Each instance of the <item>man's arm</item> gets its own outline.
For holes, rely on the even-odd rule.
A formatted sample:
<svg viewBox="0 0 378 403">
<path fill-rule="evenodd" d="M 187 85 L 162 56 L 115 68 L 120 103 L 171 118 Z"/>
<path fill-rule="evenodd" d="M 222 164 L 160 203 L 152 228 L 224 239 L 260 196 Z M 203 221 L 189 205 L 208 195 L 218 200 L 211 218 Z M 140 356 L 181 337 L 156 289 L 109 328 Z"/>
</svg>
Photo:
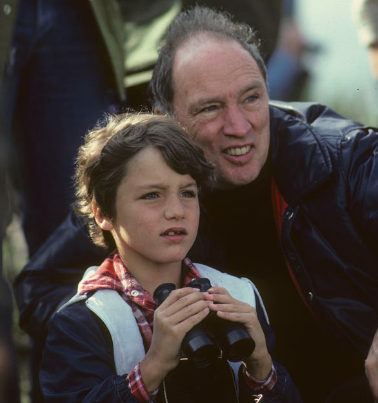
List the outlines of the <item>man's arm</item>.
<svg viewBox="0 0 378 403">
<path fill-rule="evenodd" d="M 14 287 L 17 305 L 19 309 L 20 325 L 29 335 L 38 339 L 46 336 L 49 319 L 57 308 L 75 294 L 77 285 L 87 267 L 101 263 L 109 252 L 94 245 L 76 214 L 72 212 L 61 225 L 31 259 L 16 279 Z"/>
<path fill-rule="evenodd" d="M 375 403 L 378 403 L 378 329 L 374 337 L 368 356 L 365 362 L 365 367 L 366 375 L 368 379 L 373 395 Z"/>
</svg>

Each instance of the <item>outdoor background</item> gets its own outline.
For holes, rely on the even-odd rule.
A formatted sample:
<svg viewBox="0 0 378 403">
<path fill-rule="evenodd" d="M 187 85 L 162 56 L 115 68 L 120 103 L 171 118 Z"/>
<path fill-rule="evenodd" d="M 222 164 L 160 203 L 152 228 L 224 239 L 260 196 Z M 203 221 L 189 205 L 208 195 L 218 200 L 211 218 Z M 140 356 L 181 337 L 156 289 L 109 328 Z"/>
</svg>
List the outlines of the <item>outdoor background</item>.
<svg viewBox="0 0 378 403">
<path fill-rule="evenodd" d="M 298 0 L 296 16 L 299 27 L 307 43 L 318 50 L 305 55 L 304 63 L 310 75 L 301 101 L 315 101 L 328 105 L 343 115 L 366 124 L 378 126 L 378 91 L 377 84 L 373 79 L 369 68 L 366 49 L 359 44 L 356 27 L 351 16 L 350 0 Z M 20 228 L 19 217 L 15 213 L 13 223 L 9 226 L 4 246 L 4 270 L 11 283 L 26 261 L 27 253 Z M 17 327 L 17 312 L 15 312 L 15 340 L 20 358 L 20 376 L 22 392 L 22 403 L 29 403 L 28 393 L 27 360 L 29 346 L 27 336 Z"/>
<path fill-rule="evenodd" d="M 369 68 L 366 49 L 360 45 L 357 34 L 356 26 L 352 19 L 350 0 L 297 0 L 297 16 L 299 25 L 305 37 L 310 41 L 320 46 L 319 53 L 308 59 L 308 66 L 311 72 L 312 78 L 307 89 L 306 100 L 317 101 L 329 105 L 345 116 L 373 125 L 378 125 L 378 90 L 377 83 L 373 79 Z"/>
</svg>

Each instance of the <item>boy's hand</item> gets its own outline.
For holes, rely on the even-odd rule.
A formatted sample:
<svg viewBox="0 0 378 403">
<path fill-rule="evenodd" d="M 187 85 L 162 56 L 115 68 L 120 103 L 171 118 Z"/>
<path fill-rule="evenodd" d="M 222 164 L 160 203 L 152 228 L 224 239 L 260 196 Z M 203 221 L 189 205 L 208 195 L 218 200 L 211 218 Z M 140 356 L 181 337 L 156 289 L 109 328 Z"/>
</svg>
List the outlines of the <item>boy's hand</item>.
<svg viewBox="0 0 378 403">
<path fill-rule="evenodd" d="M 172 291 L 165 301 L 156 309 L 154 316 L 154 328 L 151 346 L 146 355 L 140 364 L 140 368 L 143 380 L 147 390 L 152 391 L 158 388 L 164 377 L 178 365 L 180 357 L 182 340 L 188 331 L 194 326 L 202 321 L 209 313 L 208 302 L 206 301 L 205 294 L 194 288 L 187 287 Z"/>
<path fill-rule="evenodd" d="M 210 310 L 215 311 L 219 317 L 230 321 L 242 323 L 245 327 L 255 343 L 255 349 L 249 358 L 245 360 L 248 372 L 254 377 L 259 380 L 266 380 L 270 375 L 272 367 L 272 361 L 267 349 L 266 344 L 265 336 L 258 319 L 256 310 L 248 304 L 235 299 L 228 293 L 226 289 L 219 287 L 212 287 L 205 294 L 207 300 L 211 302 L 209 306 Z"/>
</svg>

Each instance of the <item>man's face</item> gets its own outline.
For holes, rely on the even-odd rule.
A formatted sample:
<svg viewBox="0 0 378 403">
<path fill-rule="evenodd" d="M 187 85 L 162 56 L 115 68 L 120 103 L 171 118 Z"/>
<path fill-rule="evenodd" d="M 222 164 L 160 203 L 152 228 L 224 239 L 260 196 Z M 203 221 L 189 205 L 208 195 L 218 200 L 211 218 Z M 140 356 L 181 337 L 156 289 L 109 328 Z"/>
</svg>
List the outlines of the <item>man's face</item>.
<svg viewBox="0 0 378 403">
<path fill-rule="evenodd" d="M 267 159 L 270 139 L 268 98 L 266 84 L 257 64 L 250 54 L 235 41 L 229 40 L 221 40 L 203 35 L 186 43 L 177 51 L 173 66 L 173 74 L 174 94 L 173 107 L 176 118 L 192 137 L 203 149 L 207 158 L 215 164 L 218 177 L 218 186 L 225 188 L 244 185 L 256 179 Z"/>
</svg>

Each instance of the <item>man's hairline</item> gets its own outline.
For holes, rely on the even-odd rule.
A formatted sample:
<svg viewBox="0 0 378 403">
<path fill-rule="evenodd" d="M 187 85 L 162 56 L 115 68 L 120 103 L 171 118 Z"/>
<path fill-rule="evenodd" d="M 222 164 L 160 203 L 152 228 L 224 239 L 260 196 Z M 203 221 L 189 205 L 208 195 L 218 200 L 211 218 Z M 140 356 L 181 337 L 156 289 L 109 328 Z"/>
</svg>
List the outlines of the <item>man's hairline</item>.
<svg viewBox="0 0 378 403">
<path fill-rule="evenodd" d="M 174 72 L 174 68 L 177 55 L 178 52 L 191 41 L 195 40 L 202 36 L 207 36 L 210 40 L 214 40 L 218 42 L 234 42 L 240 46 L 240 48 L 247 52 L 251 59 L 255 62 L 260 73 L 262 77 L 266 90 L 268 90 L 267 79 L 263 74 L 257 61 L 253 56 L 250 51 L 243 46 L 237 39 L 219 32 L 209 31 L 202 32 L 198 32 L 187 38 L 176 48 L 172 60 L 172 69 L 171 73 L 172 87 L 172 100 L 169 106 L 169 110 L 163 111 L 159 111 L 159 106 L 156 106 L 155 113 L 162 114 L 166 114 L 178 122 L 175 112 L 174 105 L 175 91 Z"/>
</svg>

